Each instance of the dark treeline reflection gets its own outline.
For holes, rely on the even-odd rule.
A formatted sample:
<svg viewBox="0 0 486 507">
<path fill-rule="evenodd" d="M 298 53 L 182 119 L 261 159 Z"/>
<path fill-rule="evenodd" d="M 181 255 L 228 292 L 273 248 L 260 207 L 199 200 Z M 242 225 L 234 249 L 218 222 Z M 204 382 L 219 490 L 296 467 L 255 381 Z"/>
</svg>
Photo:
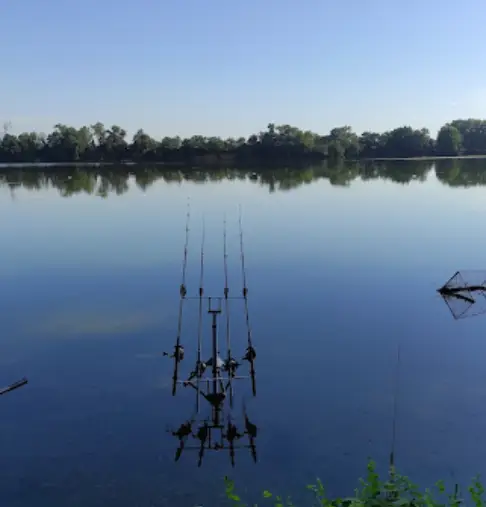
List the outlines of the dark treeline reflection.
<svg viewBox="0 0 486 507">
<path fill-rule="evenodd" d="M 345 186 L 358 179 L 363 181 L 380 179 L 402 184 L 407 184 L 413 181 L 423 181 L 434 168 L 437 178 L 446 185 L 463 187 L 486 184 L 486 159 L 444 159 L 432 161 L 406 161 L 355 163 L 343 162 L 335 164 L 325 163 L 304 168 L 258 169 L 260 170 L 225 169 L 201 170 L 192 168 L 180 169 L 170 169 L 159 166 L 151 167 L 143 166 L 75 167 L 24 167 L 20 168 L 6 167 L 0 169 L 0 185 L 9 187 L 12 191 L 20 187 L 31 190 L 39 190 L 49 188 L 58 189 L 60 195 L 67 197 L 79 193 L 93 194 L 103 197 L 113 194 L 120 195 L 128 191 L 131 181 L 144 191 L 160 179 L 168 184 L 186 181 L 197 183 L 238 180 L 247 180 L 268 188 L 270 192 L 290 190 L 317 180 L 328 180 L 332 186 Z"/>
</svg>

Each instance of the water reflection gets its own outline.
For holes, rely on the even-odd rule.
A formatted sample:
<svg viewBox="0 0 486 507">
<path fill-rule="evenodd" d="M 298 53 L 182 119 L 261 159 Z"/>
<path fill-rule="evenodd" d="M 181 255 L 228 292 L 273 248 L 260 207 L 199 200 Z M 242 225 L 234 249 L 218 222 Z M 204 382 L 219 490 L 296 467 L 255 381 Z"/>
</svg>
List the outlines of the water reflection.
<svg viewBox="0 0 486 507">
<path fill-rule="evenodd" d="M 192 168 L 169 169 L 161 166 L 143 167 L 124 166 L 94 167 L 4 168 L 0 170 L 0 185 L 7 186 L 14 192 L 16 188 L 35 190 L 54 188 L 64 197 L 82 193 L 104 197 L 110 194 L 122 195 L 129 190 L 129 181 L 132 176 L 138 188 L 144 191 L 160 179 L 168 183 L 179 183 L 186 181 L 197 183 L 215 182 L 225 180 L 248 180 L 267 188 L 271 192 L 290 190 L 317 180 L 328 180 L 332 186 L 347 186 L 356 179 L 367 180 L 382 179 L 405 184 L 415 180 L 424 181 L 433 167 L 432 161 L 396 161 L 392 162 L 323 164 L 306 168 L 282 168 L 278 170 L 261 168 L 257 170 L 222 169 L 209 171 Z M 436 164 L 436 173 L 440 180 L 454 186 L 460 185 L 483 184 L 486 162 L 482 160 L 474 161 L 441 161 Z"/>
<path fill-rule="evenodd" d="M 167 168 L 162 166 L 78 167 L 19 168 L 7 167 L 0 169 L 0 185 L 7 186 L 13 191 L 17 188 L 36 190 L 51 188 L 57 189 L 62 197 L 67 197 L 80 193 L 106 197 L 110 194 L 122 195 L 129 190 L 129 183 L 131 176 L 139 188 L 144 191 L 160 179 L 168 183 L 179 183 L 186 181 L 197 183 L 215 182 L 226 180 L 248 180 L 267 188 L 271 192 L 291 190 L 318 180 L 327 180 L 333 186 L 346 186 L 358 179 L 365 181 L 381 179 L 403 184 L 407 184 L 413 181 L 425 181 L 430 172 L 434 172 L 439 181 L 453 187 L 466 187 L 486 184 L 486 159 L 441 159 L 436 161 L 424 160 L 412 160 L 381 162 L 362 162 L 356 163 L 342 162 L 335 164 L 324 163 L 320 165 L 303 168 L 282 168 L 278 170 L 261 168 L 256 170 L 228 169 L 202 170 L 195 168 Z"/>
<path fill-rule="evenodd" d="M 38 323 L 26 330 L 26 332 L 33 332 L 52 338 L 67 338 L 79 336 L 87 337 L 92 336 L 98 338 L 102 336 L 110 336 L 117 337 L 122 333 L 128 334 L 145 331 L 158 324 L 163 324 L 164 320 L 155 310 L 151 311 L 135 311 L 122 313 L 118 310 L 104 311 L 94 309 L 86 312 L 64 310 L 52 315 L 48 315 Z"/>
<path fill-rule="evenodd" d="M 190 204 L 188 203 L 185 232 L 185 243 L 180 291 L 178 330 L 173 353 L 164 352 L 164 356 L 173 359 L 172 396 L 176 395 L 178 385 L 192 388 L 196 394 L 192 417 L 181 424 L 177 430 L 170 432 L 180 441 L 175 456 L 175 461 L 179 460 L 184 450 L 199 450 L 198 466 L 201 467 L 205 452 L 210 450 L 219 451 L 228 449 L 231 465 L 235 467 L 235 450 L 241 448 L 249 448 L 254 462 L 257 462 L 256 440 L 258 427 L 250 421 L 243 398 L 244 429 L 234 422 L 233 411 L 235 399 L 235 383 L 243 379 L 251 382 L 252 394 L 256 397 L 256 386 L 255 363 L 257 355 L 253 343 L 250 325 L 245 263 L 241 208 L 239 218 L 240 255 L 243 287 L 240 296 L 230 296 L 230 289 L 228 281 L 228 265 L 226 220 L 224 220 L 223 241 L 223 262 L 225 285 L 222 296 L 204 296 L 204 258 L 205 228 L 203 227 L 200 255 L 199 289 L 197 297 L 188 296 L 186 284 L 186 274 L 190 221 Z M 179 369 L 185 358 L 185 349 L 182 343 L 181 331 L 183 327 L 184 305 L 191 299 L 198 300 L 197 353 L 193 368 L 185 380 L 179 380 Z M 235 330 L 234 320 L 230 319 L 230 302 L 236 300 L 244 303 L 244 326 L 236 326 L 244 329 L 247 340 L 247 347 L 241 360 L 237 360 L 232 351 L 232 335 Z M 203 314 L 210 316 L 211 332 L 210 344 L 211 354 L 203 352 Z M 218 337 L 218 329 L 221 319 L 225 325 L 223 344 Z M 241 375 L 240 369 L 246 362 L 249 366 L 249 375 Z M 199 441 L 198 446 L 187 445 L 189 436 Z M 240 440 L 248 436 L 248 445 L 243 445 Z M 207 417 L 202 416 L 205 408 L 210 411 Z M 203 303 L 207 305 L 207 309 L 203 311 Z"/>
<path fill-rule="evenodd" d="M 436 160 L 435 167 L 435 172 L 438 179 L 443 183 L 453 187 L 466 187 L 477 186 L 486 184 L 486 160 L 481 158 L 474 159 L 465 159 L 467 160 L 453 159 Z"/>
<path fill-rule="evenodd" d="M 195 415 L 181 424 L 177 430 L 169 430 L 172 435 L 177 438 L 179 443 L 175 455 L 175 461 L 179 460 L 184 451 L 198 450 L 198 466 L 201 467 L 206 451 L 228 451 L 231 465 L 235 467 L 235 451 L 239 449 L 249 449 L 253 460 L 257 463 L 257 448 L 256 441 L 258 430 L 257 426 L 250 420 L 245 405 L 243 407 L 243 424 L 236 423 L 227 406 L 221 407 L 213 407 L 211 418 L 198 419 Z M 200 442 L 196 445 L 187 445 L 189 436 Z M 246 436 L 248 443 L 241 443 Z"/>
<path fill-rule="evenodd" d="M 241 202 L 245 213 L 252 323 L 258 355 L 258 396 L 248 401 L 248 418 L 258 425 L 258 466 L 253 465 L 249 448 L 236 453 L 236 474 L 257 501 L 264 489 L 295 495 L 317 475 L 325 478 L 332 494 L 348 494 L 369 456 L 386 465 L 390 449 L 392 394 L 397 341 L 403 346 L 397 438 L 398 469 L 424 484 L 445 477 L 452 462 L 456 467 L 459 483 L 484 470 L 485 437 L 484 320 L 474 319 L 453 323 L 443 302 L 433 292 L 459 267 L 484 265 L 483 213 L 472 213 L 484 199 L 481 190 L 455 191 L 459 180 L 465 186 L 481 181 L 483 161 L 444 161 L 399 163 L 323 165 L 302 170 L 204 171 L 153 168 L 3 169 L 1 293 L 2 323 L 1 372 L 5 385 L 26 373 L 30 385 L 2 398 L 2 466 L 8 473 L 0 477 L 0 489 L 7 505 L 44 507 L 69 504 L 71 498 L 84 505 L 221 505 L 222 477 L 232 471 L 229 450 L 205 452 L 202 468 L 197 469 L 200 424 L 194 424 L 186 445 L 198 447 L 172 464 L 179 440 L 164 430 L 175 431 L 192 416 L 195 393 L 190 387 L 171 397 L 172 363 L 162 359 L 162 351 L 172 349 L 177 333 L 177 301 L 183 245 L 185 202 L 189 193 L 198 224 L 198 209 L 204 210 L 208 227 L 207 257 L 207 292 L 224 289 L 222 230 L 223 214 Z M 187 375 L 195 363 L 198 314 L 195 300 L 186 329 Z M 199 275 L 199 235 L 190 253 L 188 287 L 197 294 Z M 239 293 L 239 246 L 237 233 L 229 236 L 230 259 L 237 259 L 228 276 Z M 235 305 L 234 354 L 239 361 L 245 349 L 244 316 L 238 319 Z M 18 205 L 9 201 L 9 186 L 24 196 L 23 188 L 42 189 Z M 241 435 L 246 429 L 239 398 L 232 421 Z M 310 185 L 302 192 L 283 192 L 320 179 L 322 184 Z M 238 397 L 251 387 L 246 381 L 236 385 Z M 159 181 L 145 197 L 133 187 L 147 188 Z M 233 443 L 249 445 L 248 434 Z M 78 199 L 60 199 L 58 195 L 80 195 Z M 219 184 L 228 178 L 245 182 Z"/>
</svg>

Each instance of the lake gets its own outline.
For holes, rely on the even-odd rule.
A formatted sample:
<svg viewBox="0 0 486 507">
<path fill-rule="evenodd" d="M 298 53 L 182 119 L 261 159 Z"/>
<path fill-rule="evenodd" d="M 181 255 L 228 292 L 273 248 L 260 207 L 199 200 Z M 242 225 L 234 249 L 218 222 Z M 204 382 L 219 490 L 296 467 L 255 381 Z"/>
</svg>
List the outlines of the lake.
<svg viewBox="0 0 486 507">
<path fill-rule="evenodd" d="M 257 499 L 263 489 L 307 499 L 305 485 L 320 477 L 331 494 L 350 494 L 371 456 L 386 471 L 392 440 L 392 415 L 397 346 L 401 351 L 395 460 L 399 470 L 425 486 L 439 479 L 464 483 L 477 473 L 486 473 L 486 316 L 455 321 L 435 290 L 459 269 L 486 269 L 486 238 L 483 234 L 486 214 L 486 160 L 327 166 L 302 170 L 269 170 L 252 177 L 242 171 L 196 172 L 147 168 L 130 175 L 127 168 L 92 171 L 56 168 L 41 170 L 2 169 L 0 180 L 0 309 L 1 315 L 0 386 L 27 375 L 30 384 L 1 398 L 0 427 L 0 502 L 11 507 L 211 506 L 224 505 L 224 475 L 229 475 L 246 501 Z M 258 425 L 258 464 L 254 464 L 247 449 L 238 451 L 234 470 L 226 453 L 207 453 L 200 469 L 195 451 L 184 453 L 178 463 L 173 463 L 177 442 L 169 432 L 193 413 L 193 392 L 170 396 L 172 364 L 161 352 L 172 349 L 176 336 L 187 199 L 191 202 L 191 230 L 189 235 L 188 290 L 196 293 L 199 281 L 199 254 L 203 216 L 205 224 L 205 294 L 223 294 L 223 217 L 227 219 L 230 291 L 240 291 L 238 207 L 242 208 L 249 301 L 256 360 L 258 397 L 245 396 L 251 420 Z M 195 357 L 197 305 L 188 306 L 184 343 L 188 357 Z M 247 344 L 241 319 L 234 321 L 233 349 L 241 356 Z"/>
</svg>

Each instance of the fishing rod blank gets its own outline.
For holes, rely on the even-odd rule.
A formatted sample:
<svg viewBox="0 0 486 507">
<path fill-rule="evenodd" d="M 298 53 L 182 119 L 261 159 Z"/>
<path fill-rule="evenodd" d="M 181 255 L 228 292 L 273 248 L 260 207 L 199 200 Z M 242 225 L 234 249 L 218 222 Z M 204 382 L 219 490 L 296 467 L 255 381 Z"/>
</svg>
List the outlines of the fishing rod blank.
<svg viewBox="0 0 486 507">
<path fill-rule="evenodd" d="M 23 378 L 6 387 L 0 389 L 0 395 L 2 395 L 21 387 L 27 384 L 28 382 L 27 378 Z"/>
<path fill-rule="evenodd" d="M 230 406 L 233 407 L 233 393 L 232 378 L 233 374 L 232 365 L 231 346 L 230 333 L 230 316 L 228 295 L 229 295 L 228 279 L 227 252 L 227 243 L 226 220 L 226 215 L 224 218 L 223 242 L 224 254 L 224 270 L 225 284 L 224 293 L 225 303 L 226 325 L 226 337 L 227 355 L 228 377 L 228 383 L 230 395 Z"/>
<path fill-rule="evenodd" d="M 198 331 L 198 347 L 197 351 L 196 374 L 196 399 L 197 411 L 199 411 L 200 401 L 200 392 L 199 383 L 202 372 L 201 352 L 202 340 L 202 309 L 204 290 L 203 286 L 204 274 L 204 254 L 205 232 L 205 222 L 203 216 L 202 233 L 200 259 L 200 274 L 199 297 L 199 308 Z"/>
<path fill-rule="evenodd" d="M 389 471 L 390 475 L 390 481 L 393 485 L 396 477 L 395 468 L 395 456 L 396 434 L 397 415 L 398 407 L 398 400 L 399 378 L 400 371 L 401 349 L 400 343 L 398 343 L 397 350 L 397 360 L 395 372 L 395 377 L 393 398 L 392 427 L 392 437 L 390 457 L 389 465 L 390 469 Z M 389 498 L 394 498 L 395 491 L 389 491 Z"/>
<path fill-rule="evenodd" d="M 178 330 L 175 348 L 174 351 L 174 369 L 173 376 L 172 395 L 174 396 L 176 392 L 178 376 L 178 368 L 180 360 L 183 358 L 183 349 L 180 344 L 182 328 L 183 310 L 183 306 L 186 295 L 187 294 L 186 281 L 187 259 L 188 255 L 189 230 L 190 214 L 190 202 L 188 198 L 186 221 L 184 254 L 182 270 L 182 282 L 180 288 L 180 302 L 179 307 Z"/>
<path fill-rule="evenodd" d="M 242 268 L 243 288 L 242 292 L 244 300 L 247 332 L 248 347 L 246 356 L 248 359 L 250 367 L 250 374 L 251 378 L 253 395 L 256 396 L 256 386 L 254 362 L 256 355 L 252 345 L 251 327 L 250 327 L 248 303 L 247 295 L 248 291 L 246 279 L 246 273 L 244 255 L 242 220 L 241 206 L 240 205 L 239 214 L 240 244 L 241 264 Z"/>
</svg>

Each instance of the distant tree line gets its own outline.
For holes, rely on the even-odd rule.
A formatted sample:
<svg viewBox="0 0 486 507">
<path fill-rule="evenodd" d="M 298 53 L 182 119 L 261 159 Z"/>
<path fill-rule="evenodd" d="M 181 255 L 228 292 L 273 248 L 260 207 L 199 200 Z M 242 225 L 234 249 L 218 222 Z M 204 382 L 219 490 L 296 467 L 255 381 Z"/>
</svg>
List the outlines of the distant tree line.
<svg viewBox="0 0 486 507">
<path fill-rule="evenodd" d="M 62 196 L 67 197 L 82 193 L 106 197 L 111 194 L 122 195 L 130 189 L 130 185 L 135 185 L 144 192 L 157 182 L 168 184 L 189 181 L 200 183 L 228 180 L 249 180 L 257 184 L 268 188 L 269 192 L 291 190 L 320 179 L 327 180 L 332 186 L 346 186 L 358 179 L 364 181 L 380 179 L 402 184 L 408 184 L 414 181 L 424 181 L 431 172 L 445 185 L 457 187 L 464 187 L 486 185 L 486 162 L 481 159 L 439 159 L 434 162 L 426 160 L 404 160 L 400 161 L 360 162 L 338 161 L 334 163 L 325 162 L 305 168 L 262 168 L 258 172 L 232 168 L 205 170 L 197 170 L 190 168 L 168 170 L 160 166 L 143 166 L 139 167 L 113 166 L 88 168 L 59 167 L 41 170 L 34 168 L 29 169 L 7 168 L 0 170 L 0 186 L 7 187 L 14 193 L 17 188 L 22 188 L 32 191 L 38 191 L 49 188 L 56 188 Z"/>
<path fill-rule="evenodd" d="M 486 155 L 486 120 L 477 119 L 453 120 L 441 128 L 436 139 L 432 138 L 429 131 L 425 128 L 418 130 L 406 125 L 384 133 L 365 132 L 358 136 L 349 126 L 333 128 L 327 136 L 285 125 L 269 124 L 266 130 L 245 138 L 221 138 L 196 135 L 186 139 L 178 137 L 165 137 L 159 140 L 153 138 L 140 128 L 128 142 L 126 131 L 117 125 L 107 128 L 101 123 L 79 128 L 57 124 L 49 135 L 32 132 L 25 132 L 18 135 L 11 134 L 7 124 L 0 138 L 0 163 L 73 162 L 162 162 L 170 164 L 208 164 L 253 163 L 257 161 L 272 161 L 279 164 L 284 160 L 300 160 L 380 158 L 402 158 L 434 156 Z"/>
</svg>

